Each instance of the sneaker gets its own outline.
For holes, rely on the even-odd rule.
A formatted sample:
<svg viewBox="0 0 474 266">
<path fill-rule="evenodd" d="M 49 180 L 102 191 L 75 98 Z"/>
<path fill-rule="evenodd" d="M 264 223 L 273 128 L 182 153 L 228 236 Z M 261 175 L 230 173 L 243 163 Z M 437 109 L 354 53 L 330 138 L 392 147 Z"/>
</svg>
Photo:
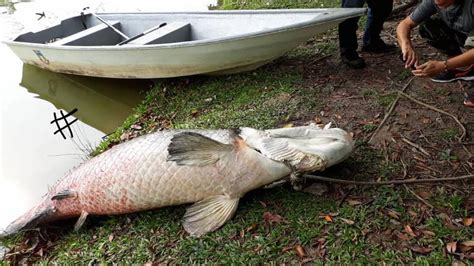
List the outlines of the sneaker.
<svg viewBox="0 0 474 266">
<path fill-rule="evenodd" d="M 470 107 L 474 107 L 474 93 L 470 93 L 472 94 L 468 94 L 465 98 L 464 101 L 464 105 Z"/>
<path fill-rule="evenodd" d="M 470 65 L 469 68 L 462 70 L 457 69 L 445 71 L 430 79 L 433 80 L 431 81 L 442 83 L 450 82 L 458 80 L 466 80 L 464 81 L 474 80 L 474 65 Z"/>
<path fill-rule="evenodd" d="M 383 41 L 382 40 L 378 40 L 378 41 L 371 42 L 370 44 L 363 45 L 361 50 L 365 52 L 374 53 L 381 53 L 393 51 L 396 49 L 396 46 L 392 44 L 387 44 Z"/>
<path fill-rule="evenodd" d="M 361 69 L 365 67 L 366 65 L 365 61 L 360 57 L 356 51 L 347 51 L 341 54 L 341 56 L 342 62 L 353 68 L 357 69 Z"/>
</svg>

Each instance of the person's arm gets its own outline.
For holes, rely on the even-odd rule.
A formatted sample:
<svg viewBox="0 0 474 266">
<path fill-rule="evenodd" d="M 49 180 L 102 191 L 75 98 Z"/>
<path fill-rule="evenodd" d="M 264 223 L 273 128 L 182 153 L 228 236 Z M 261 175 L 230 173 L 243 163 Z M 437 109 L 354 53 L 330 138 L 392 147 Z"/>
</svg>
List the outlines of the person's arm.
<svg viewBox="0 0 474 266">
<path fill-rule="evenodd" d="M 402 52 L 403 60 L 405 63 L 405 68 L 410 68 L 410 67 L 418 65 L 418 58 L 416 53 L 414 50 L 411 39 L 411 32 L 413 28 L 417 26 L 416 22 L 412 20 L 410 16 L 409 16 L 402 20 L 397 27 L 397 39 L 400 46 Z"/>
<path fill-rule="evenodd" d="M 474 64 L 474 48 L 462 54 L 444 61 L 431 60 L 417 67 L 416 70 L 412 71 L 414 75 L 422 77 L 431 76 L 435 76 L 443 71 L 471 65 Z"/>
</svg>

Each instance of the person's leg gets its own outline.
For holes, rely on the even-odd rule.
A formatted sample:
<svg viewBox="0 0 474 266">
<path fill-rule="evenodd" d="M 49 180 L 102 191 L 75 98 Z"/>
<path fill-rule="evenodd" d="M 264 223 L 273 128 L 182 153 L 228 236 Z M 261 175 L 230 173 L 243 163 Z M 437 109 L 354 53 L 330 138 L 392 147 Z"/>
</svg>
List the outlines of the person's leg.
<svg viewBox="0 0 474 266">
<path fill-rule="evenodd" d="M 363 39 L 363 46 L 362 50 L 370 52 L 382 52 L 396 47 L 390 46 L 385 44 L 380 38 L 380 34 L 383 28 L 383 24 L 390 14 L 393 8 L 393 0 L 367 0 L 369 11 Z"/>
<path fill-rule="evenodd" d="M 361 68 L 365 67 L 365 62 L 358 55 L 356 51 L 358 46 L 357 43 L 357 36 L 356 34 L 358 26 L 358 21 L 360 17 L 354 17 L 356 18 L 351 18 L 344 21 L 339 24 L 338 32 L 339 36 L 340 51 L 343 62 L 354 68 Z M 359 7 L 363 7 L 365 0 L 342 0 L 342 8 Z"/>
<path fill-rule="evenodd" d="M 456 32 L 449 28 L 439 16 L 433 16 L 424 22 L 420 24 L 419 29 L 419 33 L 422 38 L 426 39 L 428 44 L 439 50 L 449 56 L 454 56 L 458 55 L 462 53 L 461 47 L 463 46 L 467 36 L 461 34 Z"/>
</svg>

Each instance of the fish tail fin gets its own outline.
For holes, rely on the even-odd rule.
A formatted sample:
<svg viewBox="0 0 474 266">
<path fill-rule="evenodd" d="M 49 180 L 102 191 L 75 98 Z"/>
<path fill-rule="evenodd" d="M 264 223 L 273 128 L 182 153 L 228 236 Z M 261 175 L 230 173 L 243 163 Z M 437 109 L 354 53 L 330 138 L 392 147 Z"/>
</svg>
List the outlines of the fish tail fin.
<svg viewBox="0 0 474 266">
<path fill-rule="evenodd" d="M 18 218 L 9 225 L 7 227 L 4 231 L 0 231 L 0 238 L 11 236 L 23 230 L 30 229 L 35 227 L 40 224 L 47 222 L 51 219 L 55 212 L 55 208 L 47 203 L 43 202 L 29 210 L 28 212 Z"/>
</svg>

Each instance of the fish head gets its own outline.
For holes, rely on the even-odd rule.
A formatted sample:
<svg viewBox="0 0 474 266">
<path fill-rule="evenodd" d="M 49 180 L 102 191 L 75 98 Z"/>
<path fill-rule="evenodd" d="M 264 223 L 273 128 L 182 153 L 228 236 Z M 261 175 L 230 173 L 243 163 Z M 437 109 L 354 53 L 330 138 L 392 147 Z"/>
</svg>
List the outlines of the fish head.
<svg viewBox="0 0 474 266">
<path fill-rule="evenodd" d="M 351 134 L 339 128 L 330 128 L 313 132 L 311 136 L 307 138 L 287 138 L 288 147 L 295 151 L 295 156 L 289 156 L 288 160 L 297 171 L 306 172 L 321 170 L 339 163 L 349 157 L 354 147 L 353 139 Z"/>
<path fill-rule="evenodd" d="M 248 145 L 259 151 L 265 156 L 274 160 L 290 164 L 293 169 L 302 172 L 307 172 L 321 170 L 339 163 L 348 157 L 353 150 L 354 146 L 352 134 L 345 131 L 339 128 L 332 128 L 328 125 L 321 127 L 313 125 L 298 127 L 274 129 L 261 131 L 247 128 L 241 130 L 244 139 Z"/>
</svg>

